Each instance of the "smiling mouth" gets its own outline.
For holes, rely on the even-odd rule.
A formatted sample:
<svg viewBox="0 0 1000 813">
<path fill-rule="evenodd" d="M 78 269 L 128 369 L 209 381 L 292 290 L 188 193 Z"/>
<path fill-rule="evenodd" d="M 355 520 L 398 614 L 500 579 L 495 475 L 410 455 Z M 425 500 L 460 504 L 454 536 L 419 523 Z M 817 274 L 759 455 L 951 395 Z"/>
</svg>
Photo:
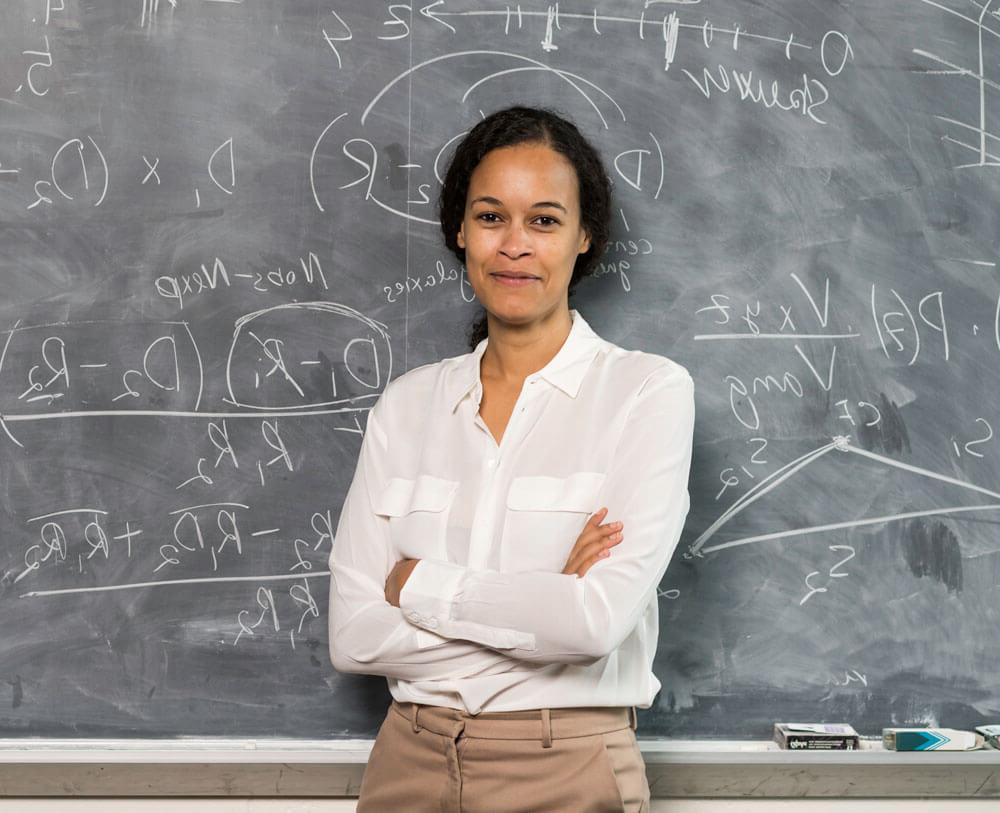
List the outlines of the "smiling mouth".
<svg viewBox="0 0 1000 813">
<path fill-rule="evenodd" d="M 510 274 L 499 272 L 491 272 L 490 276 L 508 280 L 522 280 L 526 281 L 535 280 L 539 280 L 540 278 L 532 275 L 520 274 Z"/>
</svg>

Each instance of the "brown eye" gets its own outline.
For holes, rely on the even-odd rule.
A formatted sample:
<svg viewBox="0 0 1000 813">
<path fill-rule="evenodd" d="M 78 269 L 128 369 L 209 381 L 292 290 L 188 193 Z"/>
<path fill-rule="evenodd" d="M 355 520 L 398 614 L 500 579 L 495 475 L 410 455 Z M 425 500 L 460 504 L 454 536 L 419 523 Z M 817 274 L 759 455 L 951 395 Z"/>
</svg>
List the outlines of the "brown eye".
<svg viewBox="0 0 1000 813">
<path fill-rule="evenodd" d="M 559 221 L 552 217 L 548 216 L 541 216 L 536 219 L 536 221 L 538 224 L 545 227 L 549 227 L 554 226 L 559 224 Z"/>
</svg>

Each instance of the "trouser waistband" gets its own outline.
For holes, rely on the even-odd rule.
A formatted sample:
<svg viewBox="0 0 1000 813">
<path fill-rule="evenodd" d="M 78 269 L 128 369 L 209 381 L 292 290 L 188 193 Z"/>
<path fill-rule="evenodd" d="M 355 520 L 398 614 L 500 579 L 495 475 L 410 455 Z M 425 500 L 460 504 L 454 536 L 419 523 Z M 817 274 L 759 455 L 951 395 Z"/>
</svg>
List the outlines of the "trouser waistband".
<svg viewBox="0 0 1000 813">
<path fill-rule="evenodd" d="M 488 739 L 539 739 L 543 747 L 551 747 L 552 740 L 607 733 L 629 727 L 635 730 L 637 726 L 636 707 L 592 707 L 543 709 L 503 712 L 488 712 L 472 715 L 458 709 L 392 700 L 391 710 L 409 720 L 415 733 L 424 728 L 432 732 L 454 738 L 464 732 L 466 737 Z"/>
</svg>

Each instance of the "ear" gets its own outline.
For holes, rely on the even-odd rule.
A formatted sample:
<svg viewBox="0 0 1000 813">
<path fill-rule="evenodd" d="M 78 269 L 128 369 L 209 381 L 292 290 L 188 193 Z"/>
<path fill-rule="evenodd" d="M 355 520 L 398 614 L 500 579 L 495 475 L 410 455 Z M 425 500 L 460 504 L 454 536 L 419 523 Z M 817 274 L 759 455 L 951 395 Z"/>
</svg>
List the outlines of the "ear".
<svg viewBox="0 0 1000 813">
<path fill-rule="evenodd" d="M 466 247 L 464 232 L 464 223 L 460 227 L 459 231 L 457 235 L 457 244 L 463 251 Z"/>
<path fill-rule="evenodd" d="M 582 233 L 582 237 L 578 251 L 579 254 L 583 254 L 590 250 L 591 243 L 591 239 L 589 234 L 585 230 L 581 229 Z"/>
</svg>

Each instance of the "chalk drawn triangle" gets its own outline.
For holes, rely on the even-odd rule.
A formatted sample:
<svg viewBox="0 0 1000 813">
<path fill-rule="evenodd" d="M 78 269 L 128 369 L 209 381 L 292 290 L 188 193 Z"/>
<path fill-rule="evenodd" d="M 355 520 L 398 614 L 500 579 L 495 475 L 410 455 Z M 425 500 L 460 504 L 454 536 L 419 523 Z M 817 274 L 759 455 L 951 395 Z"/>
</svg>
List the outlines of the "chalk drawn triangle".
<svg viewBox="0 0 1000 813">
<path fill-rule="evenodd" d="M 684 556 L 690 559 L 718 551 L 760 542 L 839 530 L 861 526 L 882 524 L 925 516 L 1000 510 L 1000 493 L 926 469 L 918 467 L 854 446 L 846 436 L 836 436 L 832 441 L 793 460 L 758 483 L 726 510 L 693 542 Z M 965 505 L 956 504 L 880 516 L 866 517 L 804 527 L 789 528 L 774 532 L 740 537 L 712 543 L 711 539 L 745 509 L 775 489 L 790 481 L 797 474 L 832 453 L 847 453 L 871 460 L 888 467 L 904 470 L 928 482 L 943 483 L 959 487 L 964 497 L 975 497 L 975 504 Z"/>
</svg>

